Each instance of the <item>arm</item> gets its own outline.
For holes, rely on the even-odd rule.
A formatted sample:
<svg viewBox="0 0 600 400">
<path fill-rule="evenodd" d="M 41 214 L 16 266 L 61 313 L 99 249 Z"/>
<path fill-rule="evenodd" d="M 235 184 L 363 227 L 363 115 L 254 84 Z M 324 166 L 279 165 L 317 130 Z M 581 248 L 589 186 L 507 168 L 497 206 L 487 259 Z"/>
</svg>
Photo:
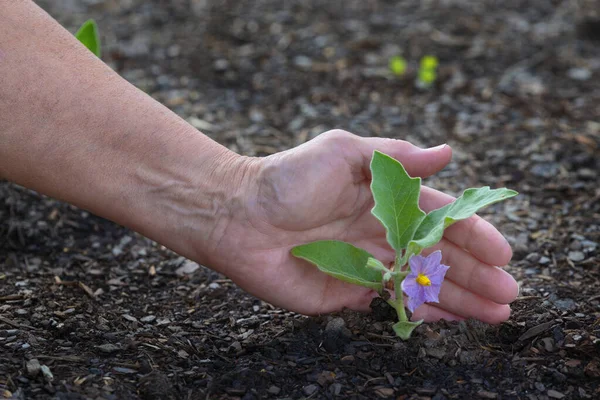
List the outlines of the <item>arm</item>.
<svg viewBox="0 0 600 400">
<path fill-rule="evenodd" d="M 206 137 L 164 107 L 119 77 L 30 0 L 4 3 L 0 19 L 0 176 L 83 208 L 135 230 L 185 256 L 225 274 L 245 290 L 277 306 L 307 314 L 327 313 L 345 307 L 366 311 L 374 291 L 344 283 L 327 276 L 304 261 L 292 257 L 289 250 L 296 245 L 323 239 L 345 240 L 362 247 L 382 261 L 391 263 L 395 258 L 385 240 L 385 231 L 370 213 L 373 201 L 369 188 L 369 163 L 374 150 L 383 151 L 402 162 L 412 176 L 427 176 L 440 170 L 451 160 L 450 146 L 421 149 L 404 141 L 381 138 L 363 138 L 341 131 L 332 131 L 293 149 L 261 159 L 243 158 Z M 510 246 L 495 228 L 476 216 L 455 225 L 439 245 L 448 265 L 453 265 L 442 288 L 439 304 L 421 306 L 414 315 L 427 320 L 473 318 L 499 323 L 511 313 L 507 304 L 515 298 L 519 288 L 511 276 L 494 265 L 505 265 L 511 258 Z M 431 210 L 452 201 L 451 197 L 424 187 L 421 200 L 424 209 Z"/>
<path fill-rule="evenodd" d="M 30 0 L 4 3 L 0 16 L 0 176 L 48 195 L 71 203 L 133 229 L 187 256 L 193 255 L 201 262 L 206 262 L 206 250 L 197 245 L 190 249 L 181 238 L 181 231 L 189 230 L 200 239 L 197 243 L 209 245 L 227 219 L 225 201 L 232 200 L 244 159 L 203 135 L 176 115 L 144 93 L 131 85 L 94 56 L 54 20 Z M 190 227 L 191 214 L 196 220 Z"/>
</svg>

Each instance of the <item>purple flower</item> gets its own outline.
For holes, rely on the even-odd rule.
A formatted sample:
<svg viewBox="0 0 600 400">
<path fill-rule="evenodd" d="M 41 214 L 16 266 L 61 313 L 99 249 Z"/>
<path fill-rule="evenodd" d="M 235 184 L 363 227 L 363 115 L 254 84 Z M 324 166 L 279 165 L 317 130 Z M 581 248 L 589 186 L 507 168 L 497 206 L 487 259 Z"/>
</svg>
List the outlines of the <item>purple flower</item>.
<svg viewBox="0 0 600 400">
<path fill-rule="evenodd" d="M 441 264 L 441 260 L 442 256 L 441 251 L 436 251 L 425 257 L 417 255 L 413 256 L 409 259 L 410 272 L 402 282 L 402 290 L 408 297 L 408 302 L 407 307 L 412 312 L 421 305 L 426 302 L 439 302 L 439 292 L 447 270 L 451 267 Z"/>
</svg>

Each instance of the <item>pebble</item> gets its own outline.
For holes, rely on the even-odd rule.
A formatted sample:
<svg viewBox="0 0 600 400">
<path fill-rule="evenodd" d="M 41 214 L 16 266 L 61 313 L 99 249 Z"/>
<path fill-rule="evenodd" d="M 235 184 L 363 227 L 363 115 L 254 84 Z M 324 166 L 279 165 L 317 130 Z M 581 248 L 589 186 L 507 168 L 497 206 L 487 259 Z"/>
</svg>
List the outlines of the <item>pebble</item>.
<svg viewBox="0 0 600 400">
<path fill-rule="evenodd" d="M 575 80 L 581 81 L 585 81 L 590 79 L 592 75 L 592 73 L 589 69 L 585 68 L 572 68 L 567 71 L 567 76 L 572 79 Z"/>
<path fill-rule="evenodd" d="M 268 393 L 275 395 L 278 395 L 282 389 L 277 386 L 273 386 L 275 385 L 271 386 L 267 389 Z"/>
<path fill-rule="evenodd" d="M 445 356 L 446 352 L 446 351 L 441 348 L 429 348 L 431 349 L 426 349 L 426 354 L 429 356 L 440 360 Z"/>
<path fill-rule="evenodd" d="M 299 55 L 295 57 L 293 61 L 295 66 L 304 69 L 310 69 L 312 66 L 312 60 L 308 57 L 303 55 Z"/>
<path fill-rule="evenodd" d="M 318 391 L 318 386 L 313 384 L 311 384 L 303 387 L 303 391 L 307 396 L 311 396 L 313 394 Z"/>
<path fill-rule="evenodd" d="M 48 382 L 52 382 L 54 379 L 54 377 L 49 367 L 45 365 L 42 365 L 40 369 L 44 377 Z"/>
<path fill-rule="evenodd" d="M 333 383 L 329 388 L 329 392 L 334 395 L 338 397 L 341 392 L 342 386 L 340 383 Z"/>
<path fill-rule="evenodd" d="M 550 389 L 547 393 L 548 397 L 557 399 L 561 399 L 565 397 L 566 396 L 562 393 L 555 390 Z"/>
<path fill-rule="evenodd" d="M 124 314 L 123 317 L 126 320 L 132 322 L 136 322 L 138 321 L 137 318 L 134 317 L 128 314 Z"/>
<path fill-rule="evenodd" d="M 542 265 L 544 265 L 549 264 L 551 260 L 550 259 L 550 258 L 543 256 L 539 259 L 538 263 Z"/>
<path fill-rule="evenodd" d="M 104 353 L 111 353 L 116 352 L 121 350 L 121 348 L 113 344 L 107 343 L 109 344 L 106 344 L 95 346 L 97 349 Z"/>
<path fill-rule="evenodd" d="M 156 320 L 156 316 L 152 315 L 148 315 L 140 319 L 141 322 L 146 323 L 150 323 Z"/>
<path fill-rule="evenodd" d="M 558 174 L 560 169 L 559 164 L 552 162 L 548 163 L 543 163 L 534 165 L 531 169 L 531 173 L 539 177 L 546 178 L 550 178 L 554 177 Z"/>
<path fill-rule="evenodd" d="M 483 390 L 481 390 L 477 392 L 477 396 L 481 398 L 488 399 L 495 399 L 499 396 L 498 395 L 497 393 Z"/>
<path fill-rule="evenodd" d="M 568 253 L 568 257 L 571 261 L 575 262 L 579 262 L 584 260 L 585 259 L 585 255 L 583 252 L 579 251 L 572 251 Z"/>
<path fill-rule="evenodd" d="M 225 59 L 218 59 L 214 61 L 213 67 L 215 71 L 219 71 L 221 72 L 227 70 L 229 67 L 229 62 Z"/>
<path fill-rule="evenodd" d="M 178 276 L 183 276 L 192 274 L 200 268 L 200 267 L 197 263 L 187 260 L 189 261 L 185 261 L 183 265 L 176 269 L 175 274 Z"/>
<path fill-rule="evenodd" d="M 577 304 L 573 299 L 567 298 L 565 299 L 560 299 L 556 300 L 553 302 L 555 307 L 561 311 L 569 311 L 573 310 L 577 308 Z"/>
<path fill-rule="evenodd" d="M 39 373 L 41 369 L 41 364 L 40 364 L 38 359 L 30 359 L 26 364 L 26 368 L 28 376 L 33 377 L 37 376 Z"/>
<path fill-rule="evenodd" d="M 339 350 L 350 340 L 351 336 L 351 332 L 346 328 L 346 324 L 343 318 L 337 317 L 329 321 L 325 328 L 324 335 L 323 346 L 326 350 L 330 352 L 334 352 Z"/>
<path fill-rule="evenodd" d="M 394 389 L 392 388 L 379 388 L 375 390 L 375 392 L 377 395 L 378 396 L 384 398 L 392 397 L 394 394 Z"/>
</svg>

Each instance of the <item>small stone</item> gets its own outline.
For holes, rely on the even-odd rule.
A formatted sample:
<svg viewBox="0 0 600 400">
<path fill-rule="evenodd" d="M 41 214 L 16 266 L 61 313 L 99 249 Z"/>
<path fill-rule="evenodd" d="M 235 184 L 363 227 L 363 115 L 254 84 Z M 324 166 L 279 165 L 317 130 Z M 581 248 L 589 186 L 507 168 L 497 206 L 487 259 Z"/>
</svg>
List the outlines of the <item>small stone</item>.
<svg viewBox="0 0 600 400">
<path fill-rule="evenodd" d="M 269 391 L 267 392 L 274 395 L 278 395 L 281 391 L 281 388 L 277 387 L 279 386 L 270 386 L 267 391 Z"/>
<path fill-rule="evenodd" d="M 572 251 L 568 253 L 568 255 L 569 259 L 574 262 L 579 262 L 584 260 L 585 259 L 585 255 L 583 252 L 579 251 Z"/>
<path fill-rule="evenodd" d="M 349 341 L 351 337 L 351 333 L 346 327 L 345 322 L 343 318 L 337 317 L 328 322 L 325 329 L 324 334 L 323 346 L 326 350 L 330 352 L 334 352 L 339 350 L 343 348 L 345 344 Z"/>
<path fill-rule="evenodd" d="M 561 399 L 565 397 L 566 396 L 562 393 L 555 390 L 550 389 L 547 393 L 548 397 L 557 399 Z"/>
<path fill-rule="evenodd" d="M 333 383 L 329 388 L 329 392 L 334 395 L 338 397 L 341 392 L 342 386 L 340 383 Z"/>
<path fill-rule="evenodd" d="M 541 392 L 544 392 L 546 389 L 542 382 L 535 382 L 534 385 L 537 390 Z"/>
<path fill-rule="evenodd" d="M 481 390 L 477 392 L 477 396 L 481 398 L 488 399 L 495 399 L 499 396 L 498 395 L 497 393 L 483 390 Z"/>
<path fill-rule="evenodd" d="M 304 391 L 305 395 L 310 396 L 314 394 L 314 393 L 318 391 L 318 386 L 313 384 L 302 387 L 304 388 L 303 389 L 303 393 Z"/>
<path fill-rule="evenodd" d="M 312 66 L 312 60 L 308 57 L 303 55 L 299 55 L 295 57 L 293 61 L 295 66 L 300 68 L 303 69 L 310 69 Z"/>
<path fill-rule="evenodd" d="M 355 357 L 352 355 L 348 355 L 341 358 L 341 362 L 344 364 L 351 364 L 355 361 Z"/>
<path fill-rule="evenodd" d="M 40 369 L 42 373 L 42 374 L 46 380 L 46 381 L 51 382 L 54 380 L 54 377 L 49 367 L 45 365 L 42 365 Z"/>
<path fill-rule="evenodd" d="M 393 396 L 395 392 L 393 388 L 379 388 L 375 390 L 376 395 L 382 398 L 388 398 Z"/>
<path fill-rule="evenodd" d="M 430 349 L 426 349 L 426 354 L 431 357 L 442 360 L 446 353 L 446 351 L 441 348 L 428 348 Z"/>
<path fill-rule="evenodd" d="M 180 276 L 191 275 L 201 267 L 196 263 L 188 260 L 183 263 L 183 265 L 178 268 L 175 272 L 177 276 Z"/>
<path fill-rule="evenodd" d="M 235 341 L 230 345 L 230 349 L 231 348 L 237 352 L 240 352 L 242 350 L 242 346 L 240 342 L 239 341 Z"/>
<path fill-rule="evenodd" d="M 571 311 L 577 308 L 577 304 L 573 299 L 567 298 L 565 299 L 559 299 L 553 302 L 554 306 L 561 311 Z"/>
<path fill-rule="evenodd" d="M 16 315 L 20 316 L 24 316 L 28 314 L 28 311 L 24 309 L 17 309 L 15 312 Z"/>
<path fill-rule="evenodd" d="M 219 59 L 214 61 L 213 68 L 216 70 L 214 71 L 222 72 L 228 69 L 229 68 L 229 64 L 228 60 L 224 59 Z"/>
<path fill-rule="evenodd" d="M 121 350 L 121 348 L 113 344 L 107 343 L 109 344 L 106 344 L 95 346 L 97 349 L 104 353 L 110 354 Z"/>
<path fill-rule="evenodd" d="M 134 374 L 138 372 L 138 371 L 133 369 L 122 367 L 112 367 L 113 371 L 123 374 Z"/>
<path fill-rule="evenodd" d="M 533 175 L 544 178 L 551 178 L 556 176 L 559 172 L 560 168 L 558 164 L 553 162 L 548 163 L 542 163 L 534 165 L 530 170 Z"/>
<path fill-rule="evenodd" d="M 538 263 L 542 265 L 546 265 L 550 263 L 551 259 L 545 256 L 543 256 L 539 259 Z"/>
<path fill-rule="evenodd" d="M 537 253 L 536 252 L 528 254 L 525 258 L 527 261 L 535 263 L 536 261 L 537 263 L 540 258 L 540 255 Z"/>
<path fill-rule="evenodd" d="M 148 315 L 140 319 L 141 322 L 146 323 L 150 323 L 156 320 L 156 316 L 152 315 Z"/>
<path fill-rule="evenodd" d="M 123 317 L 126 320 L 132 322 L 136 322 L 138 321 L 137 318 L 134 317 L 128 314 L 124 314 Z"/>
<path fill-rule="evenodd" d="M 585 68 L 572 68 L 567 71 L 567 73 L 568 77 L 574 80 L 583 81 L 589 80 L 591 78 L 592 74 L 592 73 L 589 69 Z"/>
<path fill-rule="evenodd" d="M 41 364 L 40 364 L 38 359 L 32 359 L 28 361 L 26 365 L 27 375 L 31 377 L 34 377 L 38 375 L 41 369 Z"/>
</svg>

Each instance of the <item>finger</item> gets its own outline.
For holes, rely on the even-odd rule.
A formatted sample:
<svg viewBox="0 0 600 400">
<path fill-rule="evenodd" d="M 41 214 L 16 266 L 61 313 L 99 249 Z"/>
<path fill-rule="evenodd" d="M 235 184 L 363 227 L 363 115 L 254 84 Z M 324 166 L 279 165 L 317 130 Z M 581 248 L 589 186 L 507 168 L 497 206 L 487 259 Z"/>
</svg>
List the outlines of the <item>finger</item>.
<svg viewBox="0 0 600 400">
<path fill-rule="evenodd" d="M 480 260 L 488 264 L 502 266 L 508 264 L 512 256 L 512 251 L 510 246 L 504 237 L 493 225 L 476 215 L 450 226 L 444 233 L 444 237 L 451 241 L 456 245 L 467 250 Z M 423 186 L 421 190 L 420 207 L 427 212 L 441 207 L 455 200 L 453 197 L 433 189 Z"/>
<path fill-rule="evenodd" d="M 426 177 L 436 173 L 442 169 L 450 162 L 452 155 L 451 147 L 445 144 L 430 148 L 424 149 L 402 140 L 387 138 L 360 138 L 360 149 L 363 156 L 363 163 L 368 176 L 370 177 L 370 165 L 374 150 L 380 151 L 401 162 L 409 175 L 413 177 Z"/>
<path fill-rule="evenodd" d="M 443 264 L 451 266 L 446 274 L 446 278 L 468 290 L 492 301 L 501 304 L 508 304 L 516 298 L 519 290 L 518 285 L 514 278 L 508 273 L 500 268 L 483 263 L 469 253 L 460 248 L 447 240 L 443 240 L 435 246 L 424 251 L 424 254 L 429 254 L 436 250 L 441 250 Z"/>
<path fill-rule="evenodd" d="M 430 304 L 445 311 L 463 318 L 474 318 L 486 323 L 495 324 L 500 323 L 508 319 L 510 315 L 510 307 L 507 305 L 498 304 L 469 291 L 449 280 L 445 280 L 442 286 L 439 297 L 440 303 L 430 303 Z M 419 310 L 417 308 L 415 315 Z"/>
</svg>

